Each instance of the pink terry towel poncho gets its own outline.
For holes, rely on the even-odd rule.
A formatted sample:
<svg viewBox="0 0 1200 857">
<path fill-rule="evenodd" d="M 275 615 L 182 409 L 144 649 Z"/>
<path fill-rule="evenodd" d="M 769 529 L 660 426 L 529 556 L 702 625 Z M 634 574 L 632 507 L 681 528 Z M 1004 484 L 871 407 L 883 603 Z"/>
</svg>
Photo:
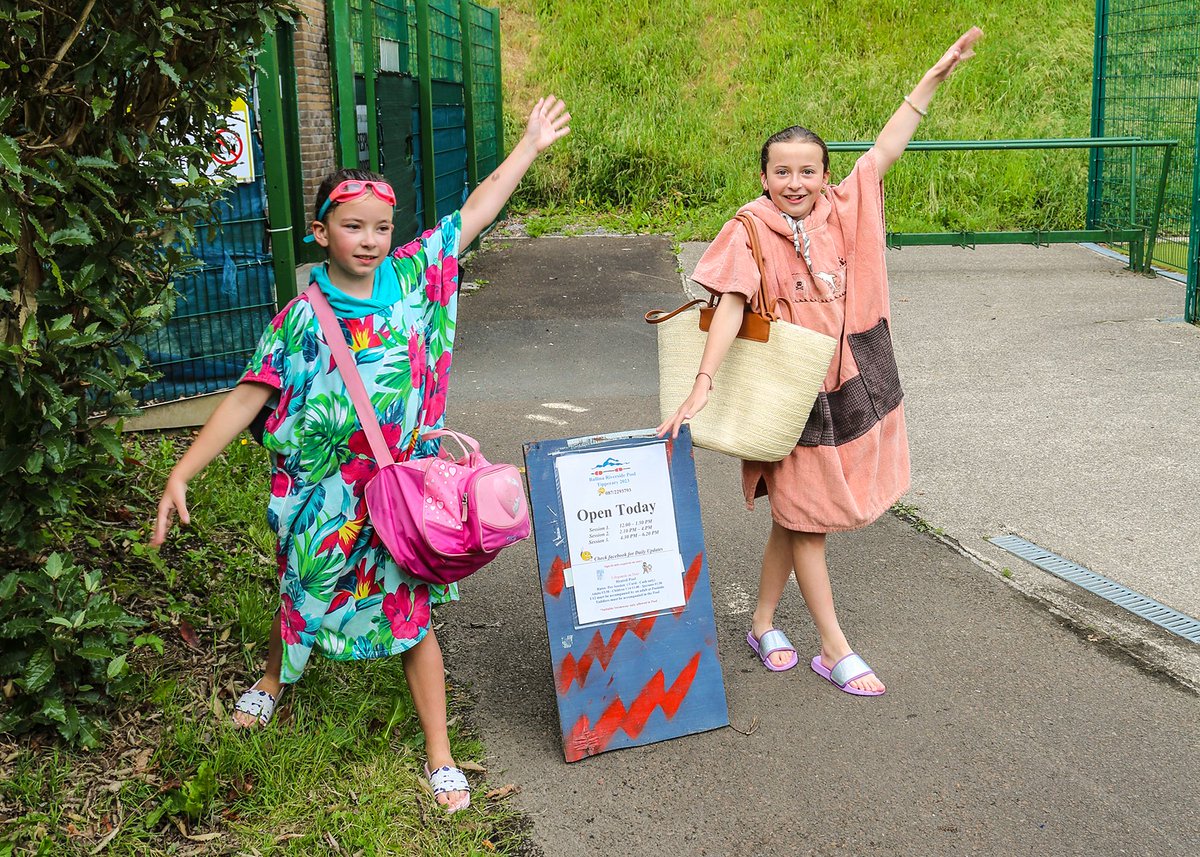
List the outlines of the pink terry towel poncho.
<svg viewBox="0 0 1200 857">
<path fill-rule="evenodd" d="M 834 337 L 839 341 L 818 401 L 795 450 L 780 463 L 743 462 L 743 486 L 749 508 L 757 496 L 769 495 L 773 519 L 788 529 L 806 532 L 830 532 L 854 529 L 873 522 L 909 488 L 910 468 L 902 395 L 889 330 L 889 295 L 884 256 L 885 238 L 882 184 L 872 152 L 860 157 L 851 173 L 836 187 L 827 188 L 809 216 L 793 226 L 766 195 L 741 207 L 756 219 L 768 276 L 767 295 L 785 299 L 778 309 L 785 319 Z M 749 298 L 757 292 L 759 277 L 744 226 L 731 219 L 702 257 L 691 279 L 715 294 L 737 292 Z"/>
</svg>

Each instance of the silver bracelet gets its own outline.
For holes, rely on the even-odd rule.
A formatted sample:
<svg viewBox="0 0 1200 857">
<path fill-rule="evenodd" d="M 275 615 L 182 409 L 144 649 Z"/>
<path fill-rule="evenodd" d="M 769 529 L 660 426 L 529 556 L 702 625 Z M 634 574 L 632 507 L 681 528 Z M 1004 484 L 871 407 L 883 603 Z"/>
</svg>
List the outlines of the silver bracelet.
<svg viewBox="0 0 1200 857">
<path fill-rule="evenodd" d="M 927 111 L 919 107 L 912 101 L 908 95 L 905 95 L 902 100 L 923 118 L 927 116 Z"/>
</svg>

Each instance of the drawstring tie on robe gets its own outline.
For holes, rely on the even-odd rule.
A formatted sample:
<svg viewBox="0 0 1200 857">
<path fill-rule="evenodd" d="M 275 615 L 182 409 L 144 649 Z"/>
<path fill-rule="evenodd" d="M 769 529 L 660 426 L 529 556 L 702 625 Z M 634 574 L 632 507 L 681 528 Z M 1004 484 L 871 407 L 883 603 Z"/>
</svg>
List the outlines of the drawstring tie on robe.
<svg viewBox="0 0 1200 857">
<path fill-rule="evenodd" d="M 812 276 L 824 282 L 831 289 L 836 289 L 836 278 L 833 274 L 815 271 L 811 259 L 811 242 L 807 232 L 804 228 L 802 221 L 794 218 L 783 212 L 779 212 L 792 230 L 795 251 L 798 258 L 802 256 Z"/>
</svg>

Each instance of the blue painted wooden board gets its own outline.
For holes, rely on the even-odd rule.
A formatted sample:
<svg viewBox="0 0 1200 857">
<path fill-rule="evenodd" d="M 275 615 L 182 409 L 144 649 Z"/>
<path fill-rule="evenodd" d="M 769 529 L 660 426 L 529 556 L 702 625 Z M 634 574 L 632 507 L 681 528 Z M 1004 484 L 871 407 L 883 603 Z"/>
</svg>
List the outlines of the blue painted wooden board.
<svg viewBox="0 0 1200 857">
<path fill-rule="evenodd" d="M 717 648 L 710 582 L 704 544 L 690 430 L 685 424 L 676 441 L 665 441 L 644 433 L 544 441 L 525 444 L 525 461 L 529 480 L 534 532 L 565 757 L 569 763 L 608 750 L 647 744 L 728 725 L 728 713 Z M 597 626 L 578 628 L 573 590 L 565 586 L 564 572 L 570 564 L 563 507 L 554 461 L 560 455 L 595 451 L 601 459 L 617 450 L 666 443 L 680 554 L 683 558 L 685 606 L 659 615 L 634 616 Z"/>
</svg>

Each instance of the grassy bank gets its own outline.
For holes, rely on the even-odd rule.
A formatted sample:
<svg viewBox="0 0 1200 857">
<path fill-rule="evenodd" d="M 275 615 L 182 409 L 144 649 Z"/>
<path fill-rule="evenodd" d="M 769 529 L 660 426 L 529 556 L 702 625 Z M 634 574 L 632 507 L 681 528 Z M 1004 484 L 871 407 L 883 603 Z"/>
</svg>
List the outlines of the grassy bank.
<svg viewBox="0 0 1200 857">
<path fill-rule="evenodd" d="M 141 647 L 129 658 L 140 685 L 134 697 L 111 714 L 112 729 L 97 752 L 70 751 L 46 734 L 0 740 L 0 855 L 314 854 L 417 855 L 515 854 L 523 847 L 522 823 L 498 794 L 491 798 L 481 747 L 458 716 L 451 719 L 451 744 L 457 760 L 475 764 L 469 772 L 474 791 L 472 808 L 446 819 L 422 784 L 423 743 L 399 658 L 335 664 L 315 657 L 301 682 L 284 693 L 274 723 L 263 731 L 232 730 L 229 715 L 239 693 L 260 674 L 262 652 L 277 599 L 272 537 L 263 514 L 268 476 L 264 451 L 252 444 L 236 444 L 192 484 L 189 496 L 193 525 L 176 533 L 159 555 L 145 548 L 160 487 L 186 438 L 148 435 L 126 438 L 136 462 L 100 520 L 78 522 L 70 547 L 81 566 L 101 569 L 123 607 L 147 623 L 143 631 L 162 639 L 162 651 Z M 468 709 L 452 684 L 452 712 Z"/>
<path fill-rule="evenodd" d="M 536 165 L 514 200 L 514 210 L 528 214 L 535 228 L 581 220 L 632 230 L 672 231 L 680 238 L 711 237 L 739 204 L 758 194 L 758 152 L 766 135 L 791 124 L 804 124 L 831 140 L 871 140 L 925 70 L 965 28 L 975 23 L 986 31 L 975 58 L 941 88 L 917 136 L 926 140 L 1086 136 L 1089 130 L 1094 5 L 1073 0 L 965 0 L 954 5 L 873 0 L 798 5 L 765 0 L 636 0 L 627 4 L 589 0 L 502 0 L 503 60 L 510 146 L 521 130 L 521 115 L 542 91 L 565 98 L 573 116 L 571 135 Z M 1086 151 L 1061 153 L 909 153 L 888 176 L 889 224 L 898 230 L 1074 227 L 1082 224 L 1086 195 Z M 850 169 L 855 155 L 834 155 L 834 181 Z"/>
</svg>

